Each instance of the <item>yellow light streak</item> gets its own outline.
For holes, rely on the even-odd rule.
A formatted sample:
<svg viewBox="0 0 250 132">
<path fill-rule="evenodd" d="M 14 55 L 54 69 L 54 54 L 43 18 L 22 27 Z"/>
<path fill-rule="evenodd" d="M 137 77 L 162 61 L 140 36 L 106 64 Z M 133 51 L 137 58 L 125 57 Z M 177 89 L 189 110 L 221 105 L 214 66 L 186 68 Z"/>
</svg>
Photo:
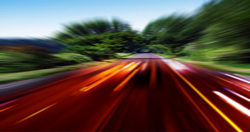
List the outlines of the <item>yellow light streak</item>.
<svg viewBox="0 0 250 132">
<path fill-rule="evenodd" d="M 224 81 L 229 83 L 233 83 L 229 81 L 217 76 L 210 73 L 209 74 L 211 75 Z"/>
<path fill-rule="evenodd" d="M 100 84 L 105 81 L 119 72 L 121 71 L 120 70 L 113 72 L 113 73 L 106 77 L 101 79 L 101 80 L 98 81 L 88 86 L 86 86 L 80 89 L 79 91 L 87 92 L 89 90 Z"/>
<path fill-rule="evenodd" d="M 56 103 L 53 104 L 48 106 L 30 115 L 26 117 L 15 123 L 16 124 L 17 124 L 26 120 L 42 112 L 51 107 L 55 105 Z"/>
<path fill-rule="evenodd" d="M 202 99 L 207 103 L 221 116 L 222 116 L 222 118 L 226 120 L 235 130 L 239 132 L 243 132 L 243 130 L 242 130 L 230 119 L 218 108 L 208 99 L 193 85 L 183 76 L 178 72 L 177 71 L 173 69 L 174 72 L 189 85 Z"/>
<path fill-rule="evenodd" d="M 111 74 L 107 76 L 104 78 L 103 78 L 100 80 L 88 86 L 86 86 L 78 90 L 81 91 L 86 92 L 98 85 L 107 80 L 121 71 L 125 69 L 123 67 L 122 69 L 115 71 Z M 126 66 L 125 65 L 126 69 L 131 69 L 129 68 L 133 67 L 135 68 L 138 64 L 137 62 L 135 65 L 133 61 L 132 63 L 131 63 Z M 133 63 L 134 65 L 132 65 Z"/>
<path fill-rule="evenodd" d="M 205 119 L 211 126 L 215 131 L 215 132 L 219 132 L 219 131 L 213 123 L 206 115 L 202 110 L 197 104 L 196 102 L 195 104 L 195 102 L 187 92 L 184 88 L 183 86 L 180 86 L 182 85 L 178 82 L 177 78 L 174 77 L 175 80 L 177 84 L 182 91 L 191 102 L 201 114 Z"/>
<path fill-rule="evenodd" d="M 102 76 L 103 76 L 114 71 L 120 69 L 123 65 L 124 67 L 124 63 L 123 63 L 119 65 L 107 70 L 102 72 L 97 75 Z"/>
<path fill-rule="evenodd" d="M 120 91 L 125 85 L 125 83 L 126 85 L 128 81 L 136 74 L 139 69 L 136 69 L 136 70 L 132 72 L 129 76 L 118 85 L 113 91 Z"/>
<path fill-rule="evenodd" d="M 11 106 L 10 106 L 0 110 L 0 112 L 6 111 L 7 110 L 15 106 L 15 105 Z"/>
<path fill-rule="evenodd" d="M 224 81 L 232 84 L 243 89 L 247 91 L 250 91 L 250 90 L 246 88 L 243 86 L 236 85 L 235 83 L 229 81 L 219 77 L 211 74 L 209 73 L 211 75 Z"/>
</svg>

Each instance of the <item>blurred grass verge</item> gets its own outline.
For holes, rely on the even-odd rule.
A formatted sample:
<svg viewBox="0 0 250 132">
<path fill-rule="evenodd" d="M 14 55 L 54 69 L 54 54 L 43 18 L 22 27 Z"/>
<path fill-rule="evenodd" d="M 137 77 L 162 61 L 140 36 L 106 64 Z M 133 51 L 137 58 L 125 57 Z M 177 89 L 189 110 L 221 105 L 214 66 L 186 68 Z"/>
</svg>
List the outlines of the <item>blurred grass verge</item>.
<svg viewBox="0 0 250 132">
<path fill-rule="evenodd" d="M 40 77 L 57 73 L 68 71 L 74 70 L 87 67 L 99 65 L 112 62 L 111 60 L 107 61 L 97 62 L 92 62 L 81 64 L 67 66 L 63 66 L 55 68 L 44 69 L 38 70 L 29 71 L 13 73 L 4 73 L 0 74 L 0 84 L 11 82 L 24 80 L 29 79 L 36 78 Z M 115 61 L 114 59 L 113 61 Z"/>
<path fill-rule="evenodd" d="M 155 53 L 158 55 L 168 59 L 174 58 L 176 56 L 173 54 L 168 54 L 170 55 L 164 54 Z"/>
<path fill-rule="evenodd" d="M 88 58 L 85 59 L 78 55 L 79 54 L 69 53 L 65 53 L 61 54 L 56 54 L 55 56 L 66 59 L 72 60 L 72 56 L 78 61 L 82 63 L 80 64 L 66 66 L 62 66 L 54 68 L 44 69 L 28 71 L 19 72 L 11 73 L 0 73 L 0 84 L 18 81 L 29 79 L 42 77 L 44 76 L 62 72 L 64 72 L 78 69 L 88 67 L 105 64 L 108 63 L 112 63 L 112 62 L 120 60 L 120 59 L 129 58 L 135 55 L 136 54 L 126 53 L 117 53 L 117 55 L 116 59 L 107 59 L 102 61 L 98 61 L 86 62 L 86 61 Z M 90 61 L 89 59 L 88 61 Z"/>
<path fill-rule="evenodd" d="M 222 63 L 218 64 L 213 62 L 207 62 L 195 61 L 185 58 L 181 58 L 182 57 L 178 58 L 174 58 L 175 60 L 180 61 L 186 63 L 197 65 L 203 67 L 215 70 L 226 72 L 238 74 L 246 76 L 250 76 L 250 65 L 248 64 L 237 64 L 228 62 L 226 63 Z"/>
<path fill-rule="evenodd" d="M 137 54 L 129 53 L 116 53 L 116 58 L 119 59 L 123 59 L 130 58 L 136 55 Z"/>
</svg>

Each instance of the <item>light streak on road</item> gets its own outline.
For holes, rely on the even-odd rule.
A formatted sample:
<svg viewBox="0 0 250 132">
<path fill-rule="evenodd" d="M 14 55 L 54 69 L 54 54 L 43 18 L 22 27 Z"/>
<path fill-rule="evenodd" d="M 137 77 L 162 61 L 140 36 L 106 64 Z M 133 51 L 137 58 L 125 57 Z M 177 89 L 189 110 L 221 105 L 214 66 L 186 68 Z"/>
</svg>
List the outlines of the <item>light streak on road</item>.
<svg viewBox="0 0 250 132">
<path fill-rule="evenodd" d="M 118 91 L 122 90 L 123 87 L 130 81 L 132 77 L 135 77 L 133 76 L 137 73 L 139 69 L 135 69 L 131 74 L 118 85 L 113 91 Z"/>
<path fill-rule="evenodd" d="M 183 76 L 177 71 L 174 69 L 173 69 L 175 73 L 187 83 L 200 97 L 214 109 L 219 115 L 223 118 L 237 131 L 243 132 L 243 130 L 242 130 L 228 117 L 218 108 L 206 97 L 192 84 Z"/>
<path fill-rule="evenodd" d="M 250 121 L 248 108 L 246 108 L 250 100 L 250 92 L 239 85 L 249 86 L 240 80 L 227 77 L 226 75 L 220 74 L 215 71 L 183 63 L 169 59 L 163 59 L 162 57 L 148 53 L 142 53 L 132 58 L 118 61 L 103 65 L 84 68 L 74 71 L 63 73 L 64 77 L 56 74 L 52 81 L 48 83 L 42 83 L 38 86 L 21 82 L 21 84 L 32 88 L 20 87 L 13 84 L 14 89 L 10 87 L 6 88 L 10 94 L 0 99 L 0 131 L 217 131 L 250 131 L 249 121 Z M 22 89 L 20 93 L 14 90 L 16 89 Z M 10 82 L 9 86 L 13 86 Z"/>
<path fill-rule="evenodd" d="M 148 65 L 148 63 L 145 63 L 142 65 L 141 72 L 144 72 Z"/>
<path fill-rule="evenodd" d="M 0 107 L 4 106 L 11 103 L 15 102 L 17 100 L 13 100 L 0 104 Z"/>
<path fill-rule="evenodd" d="M 156 64 L 154 63 L 153 62 L 151 66 L 150 77 L 150 84 L 149 85 L 151 89 L 155 89 L 157 84 L 156 85 L 157 79 L 157 72 L 156 74 L 157 70 L 156 72 L 157 68 L 156 70 Z"/>
<path fill-rule="evenodd" d="M 244 87 L 238 85 L 232 82 L 217 76 L 209 73 L 211 75 L 219 79 L 234 85 L 247 91 L 250 91 L 250 89 L 248 89 Z"/>
<path fill-rule="evenodd" d="M 141 63 L 141 61 L 132 64 L 132 65 L 126 66 L 120 70 L 132 71 L 131 70 L 134 70 Z M 126 68 L 125 68 L 126 67 Z"/>
<path fill-rule="evenodd" d="M 115 71 L 121 69 L 123 67 L 124 69 L 123 65 L 124 67 L 124 64 L 120 64 L 120 65 L 114 67 L 104 71 L 98 74 L 98 76 L 104 76 L 110 74 Z M 127 67 L 133 64 L 134 63 L 131 63 L 125 66 L 126 67 Z"/>
<path fill-rule="evenodd" d="M 250 83 L 250 81 L 237 77 L 226 73 L 224 73 L 220 72 L 223 74 L 230 77 L 244 82 L 249 83 Z"/>
<path fill-rule="evenodd" d="M 207 73 L 219 79 L 229 83 L 234 83 L 232 82 L 227 80 L 217 76 L 210 73 Z"/>
<path fill-rule="evenodd" d="M 165 60 L 165 62 L 169 63 L 167 64 L 171 66 L 171 68 L 178 70 L 183 70 L 187 69 L 187 67 L 181 63 L 176 61 L 170 60 Z"/>
<path fill-rule="evenodd" d="M 48 106 L 30 115 L 22 119 L 15 123 L 16 124 L 20 123 L 38 114 L 48 109 L 58 103 L 54 103 L 54 104 Z"/>
<path fill-rule="evenodd" d="M 240 94 L 226 88 L 223 88 L 230 92 L 239 97 L 249 102 L 250 102 L 250 99 L 242 95 L 240 95 Z"/>
<path fill-rule="evenodd" d="M 86 92 L 93 88 L 102 83 L 110 78 L 123 70 L 129 69 L 128 70 L 130 71 L 131 68 L 134 68 L 139 65 L 139 61 L 138 63 L 135 63 L 133 62 L 125 66 L 119 70 L 117 70 L 113 72 L 109 75 L 101 79 L 94 83 L 89 85 L 90 86 L 86 86 L 78 90 L 81 91 Z"/>
<path fill-rule="evenodd" d="M 17 105 L 12 105 L 14 106 L 5 107 L 7 108 L 0 109 L 0 112 L 6 111 L 7 110 Z"/>
<path fill-rule="evenodd" d="M 214 125 L 214 124 L 209 118 L 203 111 L 195 101 L 193 98 L 192 100 L 192 98 L 187 92 L 184 88 L 178 81 L 175 77 L 174 79 L 175 79 L 176 82 L 177 80 L 177 84 L 182 91 L 191 102 L 196 108 L 205 119 L 214 130 L 214 131 L 219 132 L 218 128 Z"/>
<path fill-rule="evenodd" d="M 250 116 L 250 110 L 245 107 L 232 99 L 228 97 L 220 92 L 216 91 L 213 91 L 213 92 L 225 101 L 235 108 L 248 116 Z"/>
<path fill-rule="evenodd" d="M 123 70 L 129 67 L 134 64 L 136 63 L 134 62 L 132 62 L 128 64 L 121 69 Z"/>
</svg>

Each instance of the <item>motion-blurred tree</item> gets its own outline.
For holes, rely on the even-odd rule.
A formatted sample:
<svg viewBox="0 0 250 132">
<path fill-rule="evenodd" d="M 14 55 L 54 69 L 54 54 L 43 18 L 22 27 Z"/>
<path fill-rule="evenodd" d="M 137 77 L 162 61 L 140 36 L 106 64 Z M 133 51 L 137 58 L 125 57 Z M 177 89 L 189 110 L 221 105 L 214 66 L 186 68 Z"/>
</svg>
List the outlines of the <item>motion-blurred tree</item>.
<svg viewBox="0 0 250 132">
<path fill-rule="evenodd" d="M 173 49 L 173 53 L 174 52 L 176 51 L 174 49 L 183 45 L 189 42 L 188 39 L 183 39 L 187 36 L 182 36 L 181 32 L 185 29 L 190 22 L 191 20 L 191 18 L 187 16 L 174 14 L 167 17 L 163 17 L 156 20 L 152 22 L 147 25 L 143 32 L 143 35 L 147 37 L 149 42 L 149 44 L 161 44 Z"/>
<path fill-rule="evenodd" d="M 250 48 L 250 41 L 249 36 L 250 30 L 250 26 L 249 22 L 250 18 L 249 13 L 250 15 L 250 1 L 248 0 L 241 1 L 235 0 L 222 0 L 218 1 L 212 1 L 201 8 L 202 12 L 198 15 L 200 20 L 202 19 L 206 23 L 210 22 L 207 24 L 207 28 L 203 30 L 203 36 L 196 43 L 212 43 L 208 45 L 207 44 L 206 48 L 213 47 L 222 48 L 232 46 L 242 47 L 237 49 L 240 52 L 234 53 L 228 53 L 223 56 L 218 56 L 215 60 L 231 61 L 246 62 L 250 62 L 249 60 L 250 58 L 249 53 L 245 52 Z"/>
<path fill-rule="evenodd" d="M 62 32 L 57 33 L 53 39 L 66 44 L 68 45 L 68 50 L 64 51 L 71 52 L 75 52 L 90 56 L 91 58 L 92 56 L 94 60 L 101 60 L 96 57 L 93 56 L 98 56 L 101 58 L 109 58 L 113 57 L 116 52 L 132 52 L 136 50 L 140 47 L 140 44 L 137 42 L 141 40 L 141 38 L 138 33 L 139 32 L 134 31 L 131 29 L 129 24 L 118 19 L 114 19 L 110 21 L 103 19 L 96 19 L 96 20 L 79 23 L 75 23 L 67 25 L 65 27 L 64 31 Z M 83 52 L 83 49 L 87 50 L 87 49 L 91 48 L 88 46 L 96 47 L 91 49 L 96 49 L 96 52 L 98 51 L 97 49 L 102 49 L 102 51 L 104 57 L 101 57 L 101 55 L 94 55 L 95 53 L 92 55 L 86 52 Z M 84 48 L 80 48 L 81 52 L 77 51 L 74 47 L 72 48 L 71 46 L 81 46 L 86 48 Z M 107 51 L 103 52 L 105 49 Z"/>
<path fill-rule="evenodd" d="M 206 3 L 194 14 L 189 16 L 179 15 L 174 14 L 169 16 L 160 18 L 148 24 L 144 30 L 143 34 L 148 42 L 145 44 L 161 44 L 171 48 L 173 52 L 179 55 L 184 55 L 193 54 L 195 58 L 199 57 L 198 53 L 206 54 L 206 52 L 210 55 L 206 55 L 211 57 L 210 53 L 216 53 L 211 51 L 226 48 L 225 51 L 228 51 L 228 48 L 237 47 L 236 51 L 242 49 L 242 52 L 232 53 L 224 53 L 212 58 L 215 60 L 225 60 L 230 61 L 249 62 L 250 58 L 249 54 L 247 52 L 250 47 L 250 41 L 249 36 L 250 30 L 250 26 L 249 22 L 250 18 L 250 0 L 212 0 Z M 186 47 L 190 43 L 196 47 L 198 47 L 194 50 L 188 51 Z M 200 58 L 207 59 L 204 56 Z M 186 51 L 181 51 L 184 49 Z M 243 56 L 245 57 L 238 57 Z"/>
</svg>

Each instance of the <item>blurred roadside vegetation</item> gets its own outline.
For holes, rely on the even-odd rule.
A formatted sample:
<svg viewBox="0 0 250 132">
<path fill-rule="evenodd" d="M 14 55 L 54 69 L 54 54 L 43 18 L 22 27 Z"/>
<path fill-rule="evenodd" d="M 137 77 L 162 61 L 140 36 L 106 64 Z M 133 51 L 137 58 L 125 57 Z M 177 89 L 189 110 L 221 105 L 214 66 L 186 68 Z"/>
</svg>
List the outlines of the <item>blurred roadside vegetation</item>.
<svg viewBox="0 0 250 132">
<path fill-rule="evenodd" d="M 162 17 L 156 20 L 149 23 L 146 27 L 142 33 L 147 39 L 148 44 L 152 45 L 157 44 L 163 45 L 169 48 L 175 57 L 180 58 L 187 60 L 199 61 L 206 62 L 212 62 L 214 64 L 220 64 L 235 67 L 248 67 L 250 60 L 250 41 L 249 37 L 250 31 L 250 22 L 249 24 L 250 16 L 250 0 L 211 0 L 198 9 L 195 13 L 190 15 L 180 14 L 173 14 L 168 16 Z"/>
<path fill-rule="evenodd" d="M 119 58 L 132 54 L 149 52 L 156 53 L 169 58 L 180 58 L 188 60 L 217 63 L 219 64 L 236 66 L 248 65 L 250 62 L 250 40 L 249 36 L 250 32 L 250 0 L 211 0 L 198 9 L 194 14 L 173 14 L 159 18 L 149 23 L 141 33 L 132 29 L 129 23 L 117 18 L 114 18 L 110 20 L 101 18 L 85 21 L 66 24 L 62 30 L 57 32 L 54 36 L 47 40 L 41 40 L 17 41 L 18 45 L 14 45 L 4 42 L 0 38 L 0 73 L 6 73 L 49 68 L 60 66 L 77 64 L 94 61 L 101 61 L 107 59 Z M 54 47 L 60 43 L 60 47 Z"/>
<path fill-rule="evenodd" d="M 0 46 L 0 73 L 8 73 L 26 71 L 41 69 L 51 68 L 59 66 L 69 65 L 76 64 L 84 62 L 88 62 L 92 60 L 92 59 L 83 55 L 79 54 L 66 54 L 68 55 L 62 54 L 57 54 L 51 53 L 45 49 L 44 48 L 28 45 L 20 45 L 16 46 Z"/>
<path fill-rule="evenodd" d="M 114 61 L 116 61 L 116 59 L 112 60 L 95 62 L 89 62 L 78 64 L 73 65 L 61 66 L 53 68 L 43 69 L 28 71 L 17 72 L 9 73 L 0 73 L 0 84 L 1 84 L 18 81 L 29 79 L 37 78 L 40 77 L 57 73 L 63 72 L 80 69 L 81 68 L 93 66 L 102 65 L 110 63 Z"/>
</svg>

